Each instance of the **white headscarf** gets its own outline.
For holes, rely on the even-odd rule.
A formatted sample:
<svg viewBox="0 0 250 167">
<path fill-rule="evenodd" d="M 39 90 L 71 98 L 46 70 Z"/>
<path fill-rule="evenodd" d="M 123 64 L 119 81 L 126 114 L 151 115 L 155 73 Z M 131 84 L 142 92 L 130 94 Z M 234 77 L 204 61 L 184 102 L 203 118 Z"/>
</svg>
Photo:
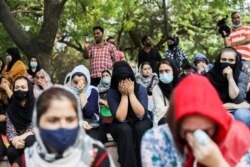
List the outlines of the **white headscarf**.
<svg viewBox="0 0 250 167">
<path fill-rule="evenodd" d="M 79 130 L 77 138 L 74 144 L 70 147 L 63 153 L 62 157 L 58 158 L 59 155 L 56 153 L 49 153 L 43 142 L 41 138 L 37 120 L 37 103 L 34 108 L 32 121 L 33 125 L 33 129 L 37 140 L 34 144 L 34 145 L 30 147 L 25 149 L 25 158 L 26 166 L 29 167 L 60 167 L 64 166 L 71 167 L 69 166 L 80 167 L 89 167 L 91 164 L 93 157 L 93 144 L 99 145 L 100 147 L 104 147 L 103 146 L 100 142 L 96 141 L 88 136 L 85 132 L 85 131 L 82 127 L 81 123 L 82 113 L 80 107 L 79 101 L 77 99 L 76 95 L 73 95 L 76 97 L 77 105 L 78 110 L 77 111 L 79 123 Z M 51 87 L 57 87 L 68 91 L 74 94 L 71 90 L 65 88 L 65 87 L 56 85 L 58 86 L 56 86 Z M 111 159 L 111 164 L 113 163 Z"/>
<path fill-rule="evenodd" d="M 47 89 L 53 85 L 51 81 L 51 79 L 47 72 L 44 70 L 43 69 L 39 70 L 36 74 L 36 75 L 40 74 L 44 75 L 46 84 L 47 84 L 46 88 L 42 89 L 38 86 L 36 82 L 35 82 L 33 90 L 34 94 L 35 99 L 36 98 L 46 89 Z"/>
<path fill-rule="evenodd" d="M 72 78 L 73 80 L 72 76 L 76 73 L 78 73 L 78 72 L 83 74 L 86 78 L 87 82 L 87 84 L 84 89 L 85 90 L 83 90 L 85 94 L 87 97 L 88 98 L 90 96 L 91 92 L 92 89 L 96 89 L 98 93 L 98 89 L 94 86 L 90 85 L 91 81 L 90 77 L 90 73 L 88 69 L 83 65 L 79 65 L 77 66 L 72 70 L 69 84 L 70 87 L 74 86 L 72 84 Z"/>
</svg>

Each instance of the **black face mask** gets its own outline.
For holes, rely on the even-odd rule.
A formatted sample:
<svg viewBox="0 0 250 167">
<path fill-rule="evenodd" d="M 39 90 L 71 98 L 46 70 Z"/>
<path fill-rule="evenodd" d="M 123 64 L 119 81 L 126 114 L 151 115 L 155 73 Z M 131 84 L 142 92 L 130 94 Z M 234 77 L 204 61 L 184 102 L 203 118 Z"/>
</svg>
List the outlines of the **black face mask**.
<svg viewBox="0 0 250 167">
<path fill-rule="evenodd" d="M 168 44 L 168 48 L 171 49 L 173 49 L 175 46 L 175 44 Z"/>
<path fill-rule="evenodd" d="M 221 72 L 227 67 L 229 66 L 232 70 L 234 70 L 235 64 L 225 63 L 220 63 L 220 68 Z"/>
<path fill-rule="evenodd" d="M 14 95 L 17 100 L 21 101 L 25 99 L 25 97 L 26 99 L 28 95 L 28 91 L 26 91 L 16 90 L 18 91 L 14 91 Z"/>
</svg>

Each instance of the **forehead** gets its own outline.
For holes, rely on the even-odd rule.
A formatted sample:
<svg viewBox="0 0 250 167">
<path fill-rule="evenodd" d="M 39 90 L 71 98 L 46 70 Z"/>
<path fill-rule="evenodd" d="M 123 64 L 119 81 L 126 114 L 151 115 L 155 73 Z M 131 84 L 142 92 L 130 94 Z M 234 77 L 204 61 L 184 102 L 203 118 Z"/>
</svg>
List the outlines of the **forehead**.
<svg viewBox="0 0 250 167">
<path fill-rule="evenodd" d="M 225 58 L 230 59 L 228 58 L 232 59 L 236 59 L 236 53 L 232 51 L 225 51 L 221 54 L 221 58 Z"/>
<path fill-rule="evenodd" d="M 152 67 L 148 64 L 144 64 L 143 67 L 143 69 Z"/>
<path fill-rule="evenodd" d="M 28 85 L 27 81 L 24 79 L 18 79 L 17 81 L 16 79 L 15 86 L 17 86 Z"/>
<path fill-rule="evenodd" d="M 96 29 L 93 31 L 95 35 L 97 32 L 98 34 L 103 32 L 99 29 Z"/>
<path fill-rule="evenodd" d="M 54 116 L 61 117 L 67 115 L 76 115 L 76 112 L 74 106 L 73 108 L 73 104 L 68 98 L 64 97 L 59 98 L 61 99 L 52 99 L 48 108 L 47 112 L 45 114 L 48 116 Z"/>
<path fill-rule="evenodd" d="M 75 75 L 72 80 L 79 80 L 84 79 L 85 81 L 85 77 L 83 76 L 79 76 Z"/>
<path fill-rule="evenodd" d="M 232 15 L 233 20 L 235 18 L 239 18 L 240 16 L 240 14 L 238 13 L 234 13 L 236 14 Z"/>
<path fill-rule="evenodd" d="M 182 128 L 194 129 L 201 128 L 201 129 L 215 125 L 215 122 L 210 119 L 200 115 L 190 115 L 192 116 L 188 116 L 184 118 L 183 117 L 182 124 Z"/>
<path fill-rule="evenodd" d="M 111 75 L 107 72 L 103 72 L 102 75 L 105 76 L 103 75 L 108 76 L 106 75 L 110 76 Z"/>
<path fill-rule="evenodd" d="M 31 57 L 31 61 L 37 61 L 37 59 L 33 57 L 32 59 Z"/>
<path fill-rule="evenodd" d="M 161 64 L 159 68 L 159 70 L 167 69 L 171 69 L 172 71 L 172 67 L 170 65 L 166 64 Z"/>
</svg>

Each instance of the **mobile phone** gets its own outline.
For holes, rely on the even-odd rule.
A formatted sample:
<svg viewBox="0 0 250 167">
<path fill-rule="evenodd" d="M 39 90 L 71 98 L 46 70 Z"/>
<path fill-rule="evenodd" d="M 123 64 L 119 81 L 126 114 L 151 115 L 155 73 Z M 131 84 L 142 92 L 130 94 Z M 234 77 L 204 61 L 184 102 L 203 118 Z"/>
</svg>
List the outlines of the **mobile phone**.
<svg viewBox="0 0 250 167">
<path fill-rule="evenodd" d="M 206 145 L 208 142 L 209 144 L 210 138 L 203 130 L 199 129 L 197 129 L 197 131 L 196 129 L 194 133 L 193 133 L 195 140 L 199 143 L 203 145 Z"/>
<path fill-rule="evenodd" d="M 90 42 L 90 38 L 88 34 L 87 33 L 84 37 L 86 43 L 89 43 Z"/>
</svg>

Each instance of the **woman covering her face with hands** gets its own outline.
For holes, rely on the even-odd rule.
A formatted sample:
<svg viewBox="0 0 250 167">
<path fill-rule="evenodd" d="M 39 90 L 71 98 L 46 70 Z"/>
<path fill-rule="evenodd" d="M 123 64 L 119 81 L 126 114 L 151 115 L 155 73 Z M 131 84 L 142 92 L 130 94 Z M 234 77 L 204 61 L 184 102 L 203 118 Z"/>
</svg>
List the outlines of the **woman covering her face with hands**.
<svg viewBox="0 0 250 167">
<path fill-rule="evenodd" d="M 107 94 L 107 98 L 110 110 L 114 119 L 110 130 L 113 137 L 117 144 L 118 149 L 119 161 L 122 167 L 132 166 L 134 167 L 141 166 L 140 155 L 140 144 L 142 136 L 146 130 L 152 127 L 152 122 L 149 120 L 148 115 L 147 107 L 148 103 L 147 94 L 146 88 L 140 85 L 135 83 L 135 77 L 133 72 L 131 68 L 127 62 L 123 61 L 119 61 L 114 64 L 113 69 L 111 81 L 111 87 Z"/>
</svg>

